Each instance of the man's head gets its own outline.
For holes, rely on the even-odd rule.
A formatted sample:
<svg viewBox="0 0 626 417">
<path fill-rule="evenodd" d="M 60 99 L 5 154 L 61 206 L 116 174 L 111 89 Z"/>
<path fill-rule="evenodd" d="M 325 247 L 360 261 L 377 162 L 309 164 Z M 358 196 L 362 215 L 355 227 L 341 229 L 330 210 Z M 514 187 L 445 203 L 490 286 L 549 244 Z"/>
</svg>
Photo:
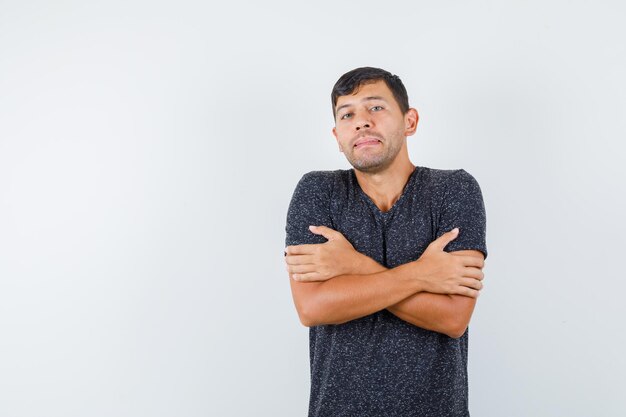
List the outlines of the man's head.
<svg viewBox="0 0 626 417">
<path fill-rule="evenodd" d="M 331 94 L 335 119 L 334 135 L 341 151 L 356 170 L 369 173 L 379 173 L 385 170 L 395 162 L 409 164 L 406 137 L 415 133 L 418 119 L 417 110 L 409 108 L 406 90 L 399 78 L 384 70 L 373 68 L 358 68 L 343 75 L 336 83 Z"/>
<path fill-rule="evenodd" d="M 407 112 L 409 108 L 408 95 L 405 87 L 398 76 L 382 69 L 370 67 L 362 67 L 350 71 L 341 76 L 332 89 L 331 96 L 333 112 L 333 116 L 336 117 L 336 111 L 337 101 L 339 97 L 357 93 L 361 86 L 383 80 L 392 93 L 403 114 Z"/>
</svg>

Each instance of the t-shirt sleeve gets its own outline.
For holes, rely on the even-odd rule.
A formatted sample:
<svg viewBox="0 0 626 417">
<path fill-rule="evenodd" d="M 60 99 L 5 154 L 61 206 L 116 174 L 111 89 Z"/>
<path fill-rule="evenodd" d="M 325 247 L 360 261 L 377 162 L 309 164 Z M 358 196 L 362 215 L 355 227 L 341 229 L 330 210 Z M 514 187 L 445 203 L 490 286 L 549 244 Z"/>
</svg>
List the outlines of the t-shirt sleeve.
<svg viewBox="0 0 626 417">
<path fill-rule="evenodd" d="M 458 170 L 449 176 L 442 203 L 438 228 L 436 234 L 437 238 L 456 227 L 459 227 L 459 234 L 456 239 L 449 243 L 445 249 L 449 252 L 463 250 L 477 250 L 483 253 L 487 258 L 486 235 L 486 217 L 484 204 L 480 188 L 473 176 L 463 170 Z"/>
<path fill-rule="evenodd" d="M 315 244 L 327 242 L 323 236 L 314 234 L 309 230 L 309 225 L 326 226 L 334 229 L 330 213 L 332 190 L 332 178 L 329 172 L 311 172 L 304 175 L 297 185 L 292 197 L 287 214 L 286 227 L 286 238 L 285 242 L 286 246 L 304 244 Z"/>
</svg>

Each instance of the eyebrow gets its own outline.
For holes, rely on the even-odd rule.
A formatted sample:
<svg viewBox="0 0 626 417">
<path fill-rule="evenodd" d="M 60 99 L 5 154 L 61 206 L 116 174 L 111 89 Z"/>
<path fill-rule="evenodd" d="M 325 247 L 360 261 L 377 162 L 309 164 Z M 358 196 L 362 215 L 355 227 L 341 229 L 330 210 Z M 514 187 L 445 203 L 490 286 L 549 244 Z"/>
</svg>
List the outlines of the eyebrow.
<svg viewBox="0 0 626 417">
<path fill-rule="evenodd" d="M 386 101 L 383 97 L 379 96 L 367 96 L 369 97 L 365 97 L 360 101 L 363 102 L 374 100 L 377 100 Z M 352 106 L 354 104 L 350 103 L 348 103 L 340 106 L 336 108 L 335 113 L 336 114 L 338 114 L 341 109 Z"/>
</svg>

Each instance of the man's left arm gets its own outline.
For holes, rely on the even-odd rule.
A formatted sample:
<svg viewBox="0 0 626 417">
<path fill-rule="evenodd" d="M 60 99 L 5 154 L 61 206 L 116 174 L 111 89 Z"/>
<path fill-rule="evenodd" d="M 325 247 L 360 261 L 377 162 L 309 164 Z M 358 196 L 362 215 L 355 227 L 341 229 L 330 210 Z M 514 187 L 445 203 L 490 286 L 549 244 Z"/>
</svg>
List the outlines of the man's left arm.
<svg viewBox="0 0 626 417">
<path fill-rule="evenodd" d="M 460 230 L 459 236 L 447 245 L 445 250 L 456 255 L 477 257 L 482 263 L 487 256 L 486 239 L 486 214 L 481 190 L 478 183 L 473 176 L 463 170 L 457 170 L 448 175 L 445 188 L 437 218 L 437 228 L 435 232 L 435 239 L 457 226 Z M 426 293 L 418 293 L 388 308 L 391 313 L 404 320 L 417 326 L 432 330 L 445 329 L 444 333 L 452 337 L 459 337 L 463 335 L 469 324 L 477 299 L 455 295 L 442 295 Z"/>
<path fill-rule="evenodd" d="M 413 295 L 398 303 L 387 308 L 388 311 L 405 321 L 422 328 L 443 333 L 453 338 L 461 337 L 467 328 L 474 310 L 477 299 L 458 295 L 445 295 L 422 292 Z M 472 250 L 450 252 L 455 255 L 473 256 L 483 260 L 484 256 L 481 252 Z"/>
</svg>

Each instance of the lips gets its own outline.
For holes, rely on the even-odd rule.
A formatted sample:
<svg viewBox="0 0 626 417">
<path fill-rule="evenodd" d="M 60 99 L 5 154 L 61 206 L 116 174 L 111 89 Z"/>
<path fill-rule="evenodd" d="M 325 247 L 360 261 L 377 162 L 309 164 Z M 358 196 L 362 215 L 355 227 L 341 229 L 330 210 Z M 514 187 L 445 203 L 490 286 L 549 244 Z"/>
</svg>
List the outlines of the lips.
<svg viewBox="0 0 626 417">
<path fill-rule="evenodd" d="M 365 136 L 360 138 L 354 143 L 354 148 L 365 146 L 377 145 L 378 144 L 382 142 L 379 138 L 371 136 Z"/>
</svg>

